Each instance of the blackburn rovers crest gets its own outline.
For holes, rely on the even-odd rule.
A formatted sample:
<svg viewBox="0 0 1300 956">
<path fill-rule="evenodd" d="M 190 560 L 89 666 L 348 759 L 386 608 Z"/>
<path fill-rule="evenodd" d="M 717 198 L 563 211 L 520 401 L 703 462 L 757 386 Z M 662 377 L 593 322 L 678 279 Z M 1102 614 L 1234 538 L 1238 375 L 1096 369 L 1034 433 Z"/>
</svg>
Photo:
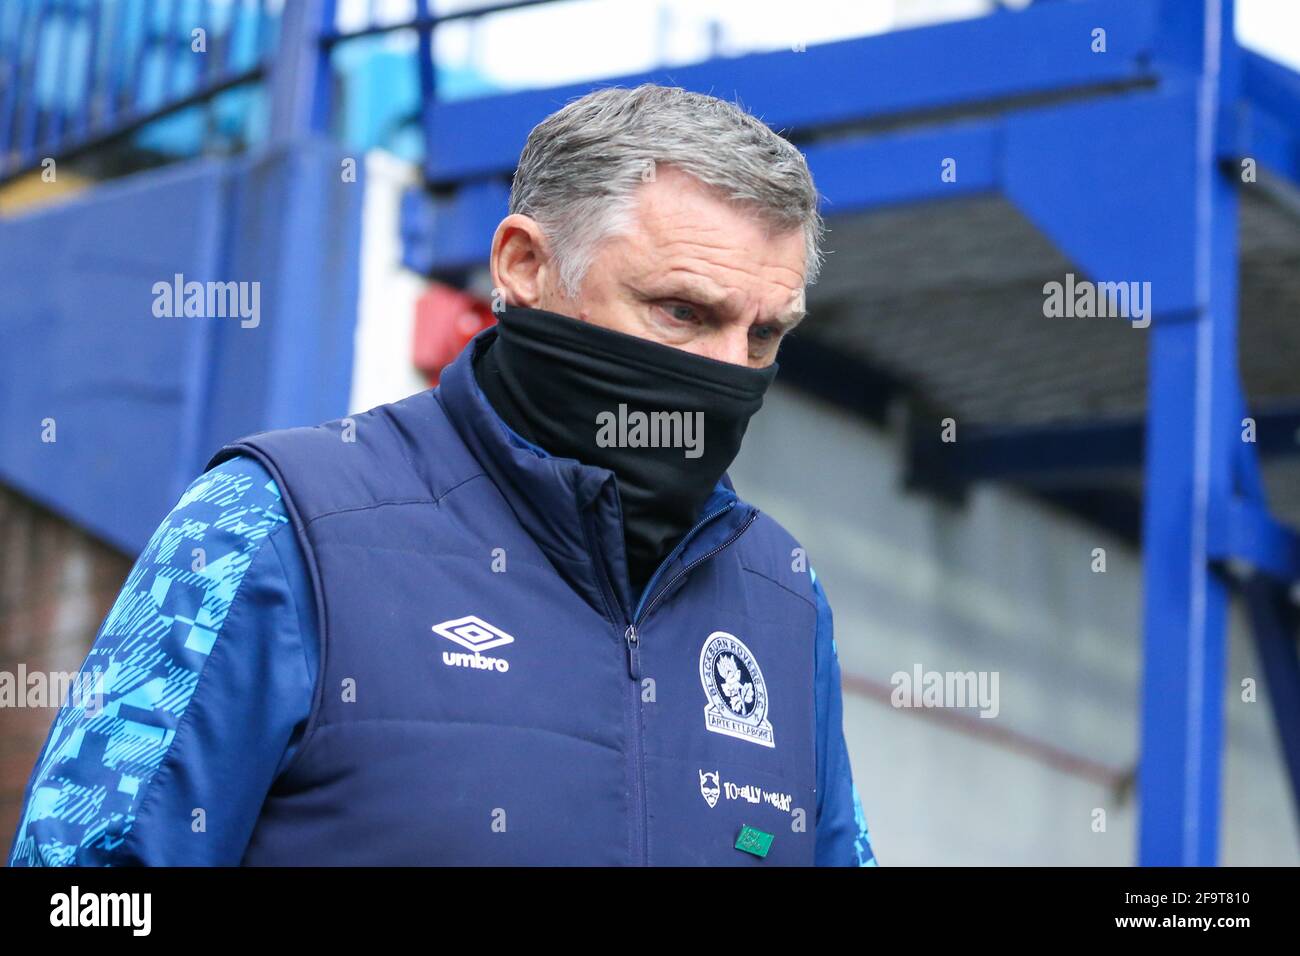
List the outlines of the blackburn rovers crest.
<svg viewBox="0 0 1300 956">
<path fill-rule="evenodd" d="M 767 719 L 769 699 L 760 668 L 749 648 L 733 634 L 717 631 L 709 635 L 702 648 L 700 658 L 700 675 L 707 701 L 704 711 L 706 730 L 774 748 L 773 727 Z"/>
</svg>

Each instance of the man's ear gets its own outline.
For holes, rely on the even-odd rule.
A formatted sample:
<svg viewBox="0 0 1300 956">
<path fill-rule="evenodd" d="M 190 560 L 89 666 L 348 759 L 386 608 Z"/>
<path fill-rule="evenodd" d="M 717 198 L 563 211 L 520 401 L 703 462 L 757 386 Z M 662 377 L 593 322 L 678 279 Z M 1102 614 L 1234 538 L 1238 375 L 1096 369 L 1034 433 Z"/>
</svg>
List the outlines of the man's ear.
<svg viewBox="0 0 1300 956">
<path fill-rule="evenodd" d="M 494 288 L 502 290 L 507 304 L 521 307 L 538 308 L 543 299 L 546 284 L 550 279 L 551 263 L 549 249 L 541 229 L 535 220 L 521 214 L 510 214 L 500 222 L 493 237 L 491 259 L 491 271 Z"/>
</svg>

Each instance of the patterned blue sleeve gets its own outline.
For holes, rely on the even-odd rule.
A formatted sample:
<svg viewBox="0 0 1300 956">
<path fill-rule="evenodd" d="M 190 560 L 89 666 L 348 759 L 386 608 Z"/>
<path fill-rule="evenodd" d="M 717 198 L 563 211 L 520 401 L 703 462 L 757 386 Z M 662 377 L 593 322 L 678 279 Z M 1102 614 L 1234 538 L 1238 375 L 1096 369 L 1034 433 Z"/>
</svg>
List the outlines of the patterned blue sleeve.
<svg viewBox="0 0 1300 956">
<path fill-rule="evenodd" d="M 103 624 L 52 727 L 29 782 L 10 858 L 10 865 L 238 865 L 268 789 L 292 755 L 312 703 L 318 650 L 309 582 L 276 485 L 262 467 L 248 458 L 235 458 L 197 478 L 150 539 Z"/>
<path fill-rule="evenodd" d="M 852 775 L 847 747 L 843 734 L 841 674 L 833 632 L 833 621 L 829 603 L 815 572 L 810 570 L 817 608 L 816 661 L 815 693 L 816 697 L 818 789 L 815 864 L 819 866 L 876 866 L 877 862 L 872 848 L 866 819 Z"/>
</svg>

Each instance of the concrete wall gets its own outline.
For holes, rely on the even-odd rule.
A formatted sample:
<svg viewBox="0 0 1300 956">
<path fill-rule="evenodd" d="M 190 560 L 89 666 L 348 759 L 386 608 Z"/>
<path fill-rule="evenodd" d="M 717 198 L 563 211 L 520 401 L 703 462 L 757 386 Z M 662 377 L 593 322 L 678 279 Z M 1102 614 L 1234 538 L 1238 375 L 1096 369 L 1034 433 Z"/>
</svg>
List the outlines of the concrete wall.
<svg viewBox="0 0 1300 956">
<path fill-rule="evenodd" d="M 999 487 L 981 488 L 960 508 L 901 491 L 901 447 L 889 434 L 777 385 L 753 423 L 732 476 L 741 494 L 780 520 L 801 541 L 831 600 L 845 682 L 846 734 L 859 787 L 881 863 L 977 865 L 1067 864 L 1130 865 L 1136 858 L 1134 774 L 1139 736 L 1141 653 L 1141 556 L 1125 544 L 1027 497 Z M 1225 864 L 1297 864 L 1298 833 L 1267 697 L 1247 629 L 1234 617 L 1227 680 L 1228 748 L 1224 769 L 1225 806 L 1220 859 Z M 890 702 L 891 676 L 918 665 L 927 670 L 998 672 L 998 716 L 982 719 L 976 709 L 895 708 Z M 1241 701 L 1240 682 L 1255 677 L 1260 695 L 1254 704 Z M 1093 571 L 1095 548 L 1105 548 L 1106 571 Z M 1094 831 L 1095 811 L 1105 810 L 1105 832 Z"/>
</svg>

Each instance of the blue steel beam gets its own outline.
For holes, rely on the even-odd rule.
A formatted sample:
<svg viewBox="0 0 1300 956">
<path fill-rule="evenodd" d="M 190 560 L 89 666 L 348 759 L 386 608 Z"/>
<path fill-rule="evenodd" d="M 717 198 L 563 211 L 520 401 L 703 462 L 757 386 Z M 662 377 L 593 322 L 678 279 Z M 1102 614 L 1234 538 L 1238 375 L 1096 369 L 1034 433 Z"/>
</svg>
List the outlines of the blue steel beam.
<svg viewBox="0 0 1300 956">
<path fill-rule="evenodd" d="M 1195 255 L 1196 205 L 1189 201 L 1197 169 L 1192 157 L 1198 119 L 1198 93 L 1189 83 L 1162 84 L 1159 90 L 1024 112 L 1007 118 L 1000 177 L 1006 195 L 1045 236 L 1093 281 L 1149 281 L 1153 308 L 1167 317 L 1199 308 L 1192 264 Z M 1148 335 L 1152 329 L 1132 328 L 1132 335 Z M 1159 181 L 1140 174 L 1146 170 Z"/>
<path fill-rule="evenodd" d="M 803 151 L 824 200 L 823 214 L 832 215 L 889 205 L 944 199 L 998 191 L 1001 170 L 1002 122 L 984 120 L 959 123 L 937 128 L 849 138 L 807 145 Z M 956 180 L 946 182 L 940 175 L 947 158 L 956 161 Z"/>
<path fill-rule="evenodd" d="M 869 137 L 859 136 L 809 146 L 804 152 L 824 203 L 823 212 L 831 215 L 884 205 L 954 198 L 965 195 L 996 192 L 999 180 L 1001 124 L 994 121 L 972 121 L 955 128 L 909 131 Z M 411 192 L 404 202 L 403 223 L 406 265 L 422 273 L 462 271 L 487 261 L 495 226 L 508 210 L 509 185 L 504 176 L 466 183 L 449 195 L 436 198 L 422 192 Z M 956 182 L 941 180 L 941 163 L 950 156 L 958 160 Z"/>
<path fill-rule="evenodd" d="M 831 214 L 896 202 L 911 202 L 994 189 L 996 180 L 1036 224 L 1097 281 L 1114 278 L 1115 264 L 1133 261 L 1135 249 L 1170 240 L 1188 244 L 1193 234 L 1189 205 L 1178 202 L 1178 189 L 1150 190 L 1129 172 L 1134 166 L 1165 166 L 1195 117 L 1195 91 L 1185 43 L 1161 46 L 1152 39 L 1158 14 L 1168 20 L 1185 13 L 1178 0 L 1145 0 L 1131 5 L 1094 2 L 1063 5 L 810 48 L 806 53 L 768 53 L 676 70 L 669 81 L 692 88 L 733 91 L 772 125 L 797 131 L 823 124 L 1094 82 L 1132 80 L 1151 75 L 1148 63 L 1159 64 L 1161 90 L 1063 107 L 1021 110 L 1000 121 L 971 121 L 904 133 L 809 143 L 805 149 Z M 580 84 L 568 87 L 508 94 L 454 103 L 426 103 L 429 180 L 460 182 L 509 173 L 530 127 L 557 105 L 597 84 Z M 1291 104 L 1295 75 L 1257 57 L 1252 88 L 1271 111 Z M 1195 307 L 1189 271 L 1181 268 L 1182 257 L 1170 256 L 1168 273 L 1149 275 L 1166 311 Z M 1254 125 L 1268 164 L 1289 175 L 1300 165 L 1300 151 L 1273 134 L 1269 112 Z M 487 255 L 470 250 L 473 241 L 461 236 L 449 242 L 438 236 L 422 256 L 441 268 L 461 269 Z M 504 212 L 504 208 L 468 208 L 495 195 L 487 190 L 439 201 L 447 222 L 478 222 Z M 1094 194 L 1069 187 L 1081 169 L 1112 172 L 1094 188 L 1114 201 L 1098 204 Z M 1109 45 L 1106 54 L 1075 55 L 1075 40 L 1104 25 Z M 959 158 L 958 182 L 943 184 L 933 172 L 942 156 Z M 1116 207 L 1132 211 L 1125 229 L 1108 228 L 1104 221 Z M 664 77 L 645 74 L 605 80 L 623 85 Z M 908 75 L 909 83 L 869 82 L 877 69 L 882 77 Z M 953 62 L 971 65 L 956 75 L 946 65 Z M 1104 161 L 1121 152 L 1130 159 L 1122 164 Z M 946 50 L 942 58 L 922 54 L 937 46 Z M 1190 163 L 1170 174 L 1190 178 Z M 822 91 L 805 97 L 804 80 Z M 1093 234 L 1106 236 L 1103 242 L 1086 243 Z"/>
<path fill-rule="evenodd" d="M 659 82 L 712 93 L 723 98 L 736 98 L 776 129 L 799 130 L 876 117 L 930 110 L 1006 97 L 1138 81 L 1151 78 L 1149 57 L 1156 48 L 1156 0 L 1092 0 L 1086 3 L 1040 5 L 1013 15 L 1000 15 L 808 47 L 806 51 L 762 53 L 574 85 L 435 104 L 426 113 L 426 178 L 435 184 L 511 172 L 530 128 L 565 102 L 598 86 Z M 1093 28 L 1107 29 L 1107 53 L 1093 53 L 1090 46 Z"/>
<path fill-rule="evenodd" d="M 1194 214 L 1194 253 L 1189 256 L 1178 246 L 1153 245 L 1150 254 L 1186 270 L 1194 282 L 1197 312 L 1176 321 L 1157 310 L 1151 341 L 1144 519 L 1144 639 L 1138 833 L 1140 862 L 1145 865 L 1214 865 L 1218 851 L 1227 590 L 1224 579 L 1211 569 L 1210 526 L 1213 509 L 1231 495 L 1234 430 L 1230 428 L 1240 398 L 1236 376 L 1237 202 L 1234 182 L 1221 172 L 1217 157 L 1223 104 L 1236 102 L 1232 0 L 1202 0 L 1170 8 L 1162 23 L 1168 55 L 1181 58 L 1201 76 L 1197 92 L 1195 141 L 1170 156 L 1186 156 L 1193 165 L 1194 189 L 1181 195 Z M 1155 189 L 1167 189 L 1168 165 L 1139 168 Z"/>
<path fill-rule="evenodd" d="M 963 430 L 961 441 L 951 445 L 944 456 L 944 467 L 963 481 L 1007 480 L 1038 486 L 1056 485 L 1064 481 L 1075 486 L 1094 484 L 1099 473 L 1132 473 L 1142 466 L 1145 425 L 1138 419 L 1063 423 L 1052 425 L 1008 426 L 970 425 Z"/>
<path fill-rule="evenodd" d="M 1194 96 L 1186 90 L 1136 93 L 1065 107 L 1028 109 L 1002 116 L 869 136 L 859 135 L 810 144 L 804 151 L 829 215 L 882 206 L 1002 191 L 1096 281 L 1132 279 L 1124 264 L 1144 260 L 1146 250 L 1157 243 L 1178 245 L 1190 257 L 1192 212 L 1173 189 L 1152 190 L 1130 172 L 1134 167 L 1167 167 L 1166 158 L 1188 141 L 1194 127 Z M 413 225 L 409 234 L 421 248 L 409 256 L 411 266 L 426 272 L 463 269 L 486 261 L 491 230 L 467 234 L 461 225 L 493 223 L 505 214 L 508 191 L 490 185 L 504 178 L 473 182 L 446 197 L 428 201 L 427 232 Z M 1164 309 L 1191 308 L 1194 298 L 1187 270 L 1174 262 L 1141 276 L 1157 289 Z M 944 158 L 956 159 L 957 181 L 945 182 L 939 173 Z M 1174 168 L 1167 175 L 1189 181 L 1190 170 Z M 1104 161 L 1122 151 L 1129 159 L 1123 164 Z M 1134 139 L 1132 129 L 1143 129 L 1144 135 Z M 1099 194 L 1113 201 L 1096 203 Z"/>
<path fill-rule="evenodd" d="M 1220 562 L 1231 562 L 1283 584 L 1300 583 L 1300 536 L 1272 516 L 1263 503 L 1237 498 L 1216 503 L 1209 525 L 1207 552 L 1211 559 Z"/>
<path fill-rule="evenodd" d="M 1242 150 L 1243 156 L 1254 158 L 1260 166 L 1286 180 L 1294 187 L 1300 188 L 1300 133 L 1295 132 L 1290 126 L 1270 112 L 1256 108 L 1253 104 L 1247 103 L 1243 111 L 1243 122 L 1246 129 Z"/>
<path fill-rule="evenodd" d="M 1192 212 L 1175 189 L 1149 189 L 1132 168 L 1165 168 L 1168 180 L 1190 183 L 1190 165 L 1170 167 L 1166 159 L 1189 141 L 1195 124 L 1195 95 L 1185 90 L 1140 92 L 1082 104 L 1023 110 L 1005 115 L 868 136 L 858 135 L 809 144 L 804 151 L 829 216 L 893 204 L 945 199 L 980 193 L 1003 192 L 1095 280 L 1150 280 L 1164 310 L 1193 309 L 1194 295 L 1188 271 L 1178 264 L 1191 256 Z M 491 229 L 479 235 L 464 233 L 460 225 L 494 222 L 506 213 L 506 192 L 489 184 L 504 181 L 504 174 L 425 203 L 431 208 L 425 221 L 432 232 L 410 231 L 422 249 L 411 256 L 411 264 L 425 272 L 463 269 L 486 261 Z M 1146 251 L 1157 244 L 1176 247 L 1184 254 L 1138 277 L 1127 265 L 1147 260 Z M 956 159 L 957 181 L 945 182 L 939 173 L 944 158 Z M 1123 165 L 1109 160 L 1120 152 L 1129 157 Z M 1132 129 L 1143 129 L 1142 137 L 1132 137 Z"/>
<path fill-rule="evenodd" d="M 508 211 L 509 183 L 495 179 L 465 185 L 452 196 L 444 199 L 435 199 L 422 190 L 408 190 L 403 196 L 401 212 L 404 265 L 423 274 L 442 274 L 467 271 L 488 261 L 491 241 L 497 225 Z"/>
<path fill-rule="evenodd" d="M 1288 181 L 1293 186 L 1300 187 L 1300 74 L 1250 51 L 1242 50 L 1242 67 L 1243 109 L 1240 152 L 1257 160 L 1260 165 Z"/>
<path fill-rule="evenodd" d="M 1146 425 L 1141 417 L 1025 425 L 972 424 L 965 427 L 961 442 L 951 446 L 945 456 L 945 466 L 964 481 L 1007 480 L 1031 484 L 1049 483 L 1065 477 L 1074 485 L 1085 485 L 1097 472 L 1133 472 L 1143 466 Z M 1234 489 L 1263 505 L 1263 493 L 1258 472 L 1258 460 L 1275 460 L 1300 456 L 1300 408 L 1275 408 L 1254 414 L 1256 442 L 1240 442 Z"/>
<path fill-rule="evenodd" d="M 1241 53 L 1242 89 L 1245 98 L 1260 108 L 1274 115 L 1295 133 L 1300 135 L 1300 74 L 1259 54 L 1243 49 Z"/>
</svg>

